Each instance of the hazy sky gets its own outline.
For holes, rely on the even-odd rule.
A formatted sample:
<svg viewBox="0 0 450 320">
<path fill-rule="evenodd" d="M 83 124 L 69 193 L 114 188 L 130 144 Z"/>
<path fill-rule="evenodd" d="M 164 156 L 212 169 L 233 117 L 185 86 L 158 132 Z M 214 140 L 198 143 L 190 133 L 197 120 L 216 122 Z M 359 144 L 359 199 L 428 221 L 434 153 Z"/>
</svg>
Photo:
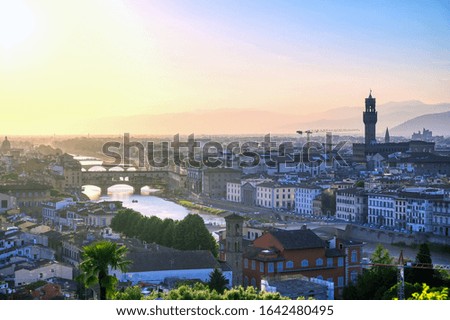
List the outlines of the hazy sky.
<svg viewBox="0 0 450 320">
<path fill-rule="evenodd" d="M 90 132 L 81 125 L 83 117 L 97 118 L 126 115 L 155 114 L 226 108 L 247 108 L 278 111 L 289 114 L 305 114 L 342 106 L 361 106 L 371 87 L 378 103 L 416 99 L 428 103 L 450 102 L 450 5 L 448 1 L 267 1 L 256 0 L 216 1 L 124 0 L 0 0 L 0 134 L 56 134 Z"/>
</svg>

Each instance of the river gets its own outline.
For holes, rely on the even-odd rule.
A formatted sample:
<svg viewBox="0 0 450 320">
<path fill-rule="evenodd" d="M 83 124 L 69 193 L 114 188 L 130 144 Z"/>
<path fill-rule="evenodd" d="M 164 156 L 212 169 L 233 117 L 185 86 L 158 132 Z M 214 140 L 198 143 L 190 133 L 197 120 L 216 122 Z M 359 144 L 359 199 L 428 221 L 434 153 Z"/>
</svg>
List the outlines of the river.
<svg viewBox="0 0 450 320">
<path fill-rule="evenodd" d="M 100 195 L 100 192 L 98 188 L 94 186 L 85 186 L 84 193 L 93 201 L 121 201 L 124 207 L 130 208 L 140 213 L 145 216 L 156 216 L 162 219 L 169 218 L 175 220 L 181 220 L 191 212 L 190 210 L 178 204 L 153 195 L 151 195 L 159 190 L 143 188 L 141 195 L 134 195 L 132 187 L 125 185 L 116 185 L 109 188 L 107 195 Z M 224 218 L 215 215 L 203 214 L 198 214 L 202 217 L 206 224 L 217 226 L 225 226 L 225 222 Z"/>
</svg>

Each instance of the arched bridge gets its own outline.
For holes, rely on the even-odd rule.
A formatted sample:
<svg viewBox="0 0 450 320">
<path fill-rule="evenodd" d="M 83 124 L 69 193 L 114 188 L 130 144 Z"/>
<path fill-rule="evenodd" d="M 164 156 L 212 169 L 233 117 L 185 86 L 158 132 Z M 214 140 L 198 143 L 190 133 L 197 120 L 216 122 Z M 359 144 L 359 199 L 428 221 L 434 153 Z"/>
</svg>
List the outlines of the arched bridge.
<svg viewBox="0 0 450 320">
<path fill-rule="evenodd" d="M 142 187 L 147 186 L 165 188 L 170 187 L 171 172 L 167 171 L 82 171 L 82 181 L 83 185 L 92 185 L 102 188 L 102 193 L 106 193 L 108 188 L 114 185 L 121 184 L 126 184 L 132 186 L 137 194 L 139 193 Z"/>
</svg>

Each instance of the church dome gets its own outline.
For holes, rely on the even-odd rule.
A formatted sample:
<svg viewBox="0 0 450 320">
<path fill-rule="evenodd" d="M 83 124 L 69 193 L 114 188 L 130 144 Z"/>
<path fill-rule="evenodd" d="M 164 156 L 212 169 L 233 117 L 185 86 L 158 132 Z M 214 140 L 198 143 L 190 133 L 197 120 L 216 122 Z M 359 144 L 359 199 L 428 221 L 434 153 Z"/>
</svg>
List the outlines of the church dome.
<svg viewBox="0 0 450 320">
<path fill-rule="evenodd" d="M 5 139 L 2 143 L 1 148 L 2 153 L 3 152 L 7 152 L 11 149 L 11 145 L 10 142 L 6 136 Z"/>
</svg>

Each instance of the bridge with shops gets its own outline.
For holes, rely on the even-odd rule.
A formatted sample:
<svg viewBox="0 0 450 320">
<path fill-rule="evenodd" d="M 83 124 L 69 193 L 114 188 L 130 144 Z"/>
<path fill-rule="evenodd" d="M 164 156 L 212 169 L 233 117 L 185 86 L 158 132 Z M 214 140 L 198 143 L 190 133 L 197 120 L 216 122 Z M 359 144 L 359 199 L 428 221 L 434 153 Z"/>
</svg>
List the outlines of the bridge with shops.
<svg viewBox="0 0 450 320">
<path fill-rule="evenodd" d="M 183 187 L 185 182 L 185 178 L 184 176 L 168 170 L 162 171 L 113 171 L 82 171 L 82 181 L 83 185 L 92 185 L 101 188 L 102 194 L 106 194 L 109 187 L 120 184 L 124 184 L 133 187 L 135 193 L 140 194 L 141 188 L 146 186 L 161 189 L 173 189 L 179 187 Z"/>
</svg>

